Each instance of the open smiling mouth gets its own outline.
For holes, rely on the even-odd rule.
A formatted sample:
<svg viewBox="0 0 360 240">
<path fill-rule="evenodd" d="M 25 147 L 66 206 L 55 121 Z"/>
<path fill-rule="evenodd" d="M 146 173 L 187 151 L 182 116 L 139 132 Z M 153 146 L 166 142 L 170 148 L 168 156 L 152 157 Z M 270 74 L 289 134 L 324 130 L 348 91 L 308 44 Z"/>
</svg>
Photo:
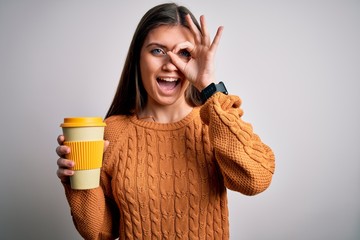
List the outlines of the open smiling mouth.
<svg viewBox="0 0 360 240">
<path fill-rule="evenodd" d="M 180 83 L 180 79 L 178 78 L 158 78 L 156 79 L 158 83 L 158 85 L 159 85 L 161 89 L 168 90 L 168 91 L 173 89 Z"/>
</svg>

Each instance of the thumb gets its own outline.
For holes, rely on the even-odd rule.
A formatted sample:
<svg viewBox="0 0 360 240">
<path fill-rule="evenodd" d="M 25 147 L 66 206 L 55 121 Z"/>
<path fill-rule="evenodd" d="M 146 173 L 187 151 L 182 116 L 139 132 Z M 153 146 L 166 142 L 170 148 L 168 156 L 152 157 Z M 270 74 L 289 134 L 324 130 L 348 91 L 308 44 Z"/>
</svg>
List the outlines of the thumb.
<svg viewBox="0 0 360 240">
<path fill-rule="evenodd" d="M 108 140 L 105 140 L 104 143 L 104 153 L 108 147 L 110 143 Z"/>
</svg>

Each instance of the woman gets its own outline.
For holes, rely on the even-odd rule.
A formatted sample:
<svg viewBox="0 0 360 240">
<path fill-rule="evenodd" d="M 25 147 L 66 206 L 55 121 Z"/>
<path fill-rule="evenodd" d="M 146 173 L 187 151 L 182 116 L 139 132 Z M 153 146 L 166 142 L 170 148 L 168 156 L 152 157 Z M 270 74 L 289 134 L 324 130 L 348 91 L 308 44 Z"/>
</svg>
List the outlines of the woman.
<svg viewBox="0 0 360 240">
<path fill-rule="evenodd" d="M 63 145 L 64 137 L 58 136 L 59 145 L 57 152 L 59 156 L 57 174 L 63 183 L 76 228 L 85 239 L 187 239 L 229 239 L 229 226 L 226 188 L 248 195 L 255 195 L 265 190 L 270 184 L 274 170 L 274 156 L 270 148 L 261 142 L 260 138 L 253 133 L 251 125 L 242 121 L 242 112 L 239 108 L 241 100 L 236 96 L 227 95 L 224 84 L 215 84 L 214 65 L 214 57 L 223 29 L 219 27 L 214 40 L 210 40 L 204 17 L 200 16 L 200 26 L 187 8 L 172 3 L 159 5 L 149 10 L 140 21 L 132 40 L 116 94 L 106 117 L 105 137 L 107 141 L 101 176 L 101 187 L 89 190 L 72 190 L 67 180 L 72 174 L 73 162 L 62 157 L 71 150 Z"/>
</svg>

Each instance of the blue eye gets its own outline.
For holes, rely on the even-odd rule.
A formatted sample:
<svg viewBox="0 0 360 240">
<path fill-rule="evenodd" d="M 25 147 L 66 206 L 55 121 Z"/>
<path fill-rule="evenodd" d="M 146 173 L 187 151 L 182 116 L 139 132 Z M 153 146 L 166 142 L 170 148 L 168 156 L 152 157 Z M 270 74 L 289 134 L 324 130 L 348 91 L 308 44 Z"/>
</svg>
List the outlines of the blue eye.
<svg viewBox="0 0 360 240">
<path fill-rule="evenodd" d="M 163 50 L 159 48 L 154 48 L 156 49 L 152 49 L 150 52 L 155 55 L 157 55 L 166 54 L 164 50 L 163 52 Z"/>
<path fill-rule="evenodd" d="M 191 55 L 188 51 L 184 49 L 185 50 L 181 50 L 178 54 L 182 57 L 189 58 L 191 57 Z"/>
</svg>

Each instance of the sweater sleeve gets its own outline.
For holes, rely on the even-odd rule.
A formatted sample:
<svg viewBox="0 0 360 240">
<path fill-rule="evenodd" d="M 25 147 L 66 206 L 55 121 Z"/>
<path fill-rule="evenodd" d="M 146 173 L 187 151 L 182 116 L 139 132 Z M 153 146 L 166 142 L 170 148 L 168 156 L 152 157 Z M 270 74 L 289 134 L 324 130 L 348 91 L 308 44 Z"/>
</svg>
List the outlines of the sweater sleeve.
<svg viewBox="0 0 360 240">
<path fill-rule="evenodd" d="M 248 195 L 255 195 L 267 189 L 271 182 L 275 167 L 275 159 L 272 150 L 266 145 L 260 139 L 253 131 L 252 126 L 241 119 L 243 113 L 240 107 L 241 102 L 239 97 L 230 95 L 226 95 L 222 93 L 216 93 L 203 105 L 200 111 L 201 118 L 209 127 L 209 133 L 210 141 L 214 149 L 215 158 L 219 166 L 224 179 L 225 186 L 230 189 Z"/>
<path fill-rule="evenodd" d="M 114 164 L 110 158 L 113 152 L 113 146 L 115 142 L 111 138 L 110 144 L 104 154 L 103 165 L 101 171 L 100 187 L 94 189 L 84 190 L 72 190 L 69 184 L 64 184 L 65 192 L 71 211 L 71 213 L 75 227 L 84 239 L 117 239 L 119 232 L 119 210 L 114 199 L 111 186 L 112 172 L 114 169 Z M 105 134 L 105 139 L 107 139 L 107 134 Z"/>
<path fill-rule="evenodd" d="M 113 228 L 118 227 L 113 223 L 112 219 L 117 220 L 113 217 L 116 210 L 114 210 L 115 204 L 109 199 L 105 196 L 101 187 L 95 189 L 87 190 L 72 190 L 70 186 L 66 184 L 65 191 L 68 202 L 71 209 L 71 213 L 73 220 L 75 226 L 80 235 L 85 239 L 116 239 L 118 233 Z"/>
<path fill-rule="evenodd" d="M 110 193 L 112 193 L 108 186 L 111 186 L 110 179 L 104 171 L 101 172 L 101 187 L 87 190 L 72 190 L 69 184 L 64 184 L 65 192 L 71 211 L 72 219 L 77 230 L 84 239 L 116 239 L 118 236 L 118 230 L 119 212 L 114 200 Z"/>
</svg>

